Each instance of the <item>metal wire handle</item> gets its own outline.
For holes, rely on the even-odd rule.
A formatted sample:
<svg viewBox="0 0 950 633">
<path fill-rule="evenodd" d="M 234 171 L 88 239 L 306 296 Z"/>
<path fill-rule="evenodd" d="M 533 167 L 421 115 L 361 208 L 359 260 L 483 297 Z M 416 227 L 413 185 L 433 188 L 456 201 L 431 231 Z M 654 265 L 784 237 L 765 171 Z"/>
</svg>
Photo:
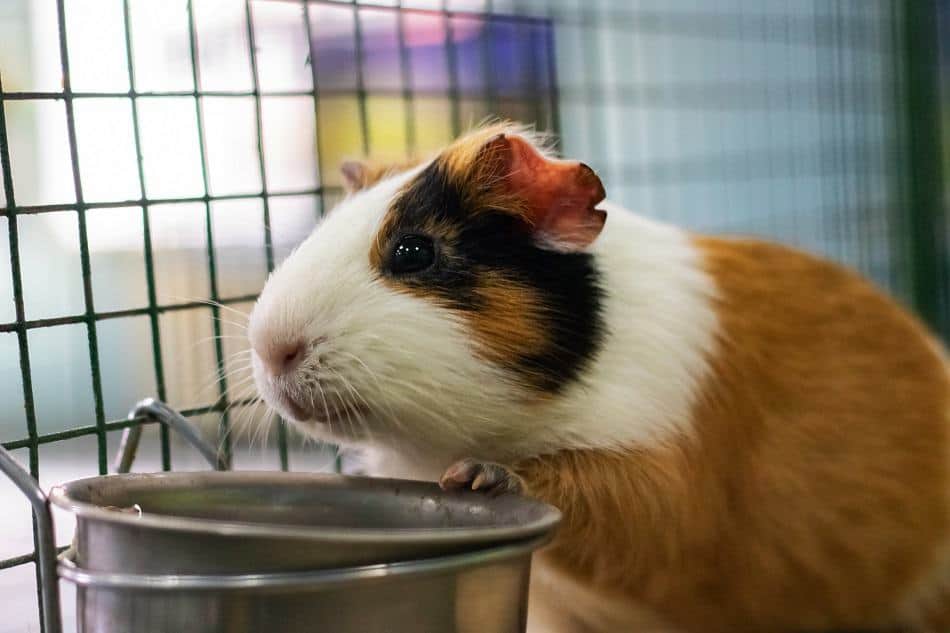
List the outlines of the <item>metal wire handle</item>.
<svg viewBox="0 0 950 633">
<path fill-rule="evenodd" d="M 42 588 L 41 603 L 41 611 L 45 633 L 61 633 L 62 629 L 61 620 L 54 526 L 48 499 L 36 480 L 14 460 L 11 454 L 0 445 L 0 469 L 23 493 L 31 503 L 36 524 L 36 541 L 38 574 Z"/>
<path fill-rule="evenodd" d="M 48 498 L 36 480 L 0 444 L 0 470 L 28 499 L 31 503 L 36 524 L 36 543 L 38 571 L 42 592 L 40 598 L 44 632 L 49 633 L 62 633 L 61 617 L 54 526 Z M 144 418 L 161 423 L 175 430 L 197 449 L 215 470 L 228 470 L 227 458 L 206 442 L 194 426 L 185 418 L 166 404 L 153 398 L 148 398 L 139 402 L 128 415 L 129 419 Z M 129 472 L 141 438 L 142 428 L 141 423 L 124 431 L 114 469 L 121 474 Z"/>
<path fill-rule="evenodd" d="M 129 413 L 128 419 L 144 417 L 162 424 L 173 429 L 202 454 L 214 470 L 220 471 L 229 469 L 228 457 L 221 451 L 216 450 L 202 437 L 193 424 L 172 408 L 163 402 L 153 398 L 146 398 L 138 403 Z M 124 429 L 114 467 L 116 473 L 128 473 L 135 458 L 142 434 L 142 424 Z"/>
</svg>

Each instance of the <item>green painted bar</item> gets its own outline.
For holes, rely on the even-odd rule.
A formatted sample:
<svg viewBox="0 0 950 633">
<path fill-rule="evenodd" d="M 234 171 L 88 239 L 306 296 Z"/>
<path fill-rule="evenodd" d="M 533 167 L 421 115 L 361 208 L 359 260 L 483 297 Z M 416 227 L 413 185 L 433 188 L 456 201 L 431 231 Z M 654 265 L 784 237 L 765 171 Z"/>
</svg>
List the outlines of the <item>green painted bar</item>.
<svg viewBox="0 0 950 633">
<path fill-rule="evenodd" d="M 20 326 L 16 330 L 26 423 L 28 437 L 25 446 L 28 450 L 30 474 L 35 478 L 39 478 L 39 446 L 37 429 L 34 397 L 27 330 Z M 19 253 L 19 238 L 16 214 L 10 214 L 8 221 L 8 231 L 12 284 L 16 320 L 20 323 L 25 321 L 21 265 Z M 5 195 L 9 209 L 15 209 L 15 195 L 6 118 L 2 76 L 0 76 L 0 165 L 2 169 Z M 34 568 L 34 577 L 40 616 L 39 619 L 41 632 L 45 630 L 42 615 L 43 598 L 41 580 Z M 35 518 L 31 516 L 34 553 L 38 549 L 39 543 Z M 31 559 L 20 563 L 35 562 L 35 554 Z"/>
<path fill-rule="evenodd" d="M 158 304 L 156 291 L 154 257 L 153 258 L 149 204 L 142 204 L 142 213 L 146 278 L 148 301 L 148 311 L 157 395 L 162 402 L 167 400 L 162 354 Z M 145 197 L 146 188 L 138 111 L 138 100 L 134 97 L 130 98 L 137 174 L 141 196 Z M 126 64 L 129 77 L 130 92 L 136 93 L 136 78 L 133 60 L 133 43 L 130 17 L 129 0 L 123 0 L 123 22 L 126 39 Z M 160 445 L 162 465 L 163 470 L 168 471 L 172 468 L 169 429 L 163 425 L 160 429 Z"/>
<path fill-rule="evenodd" d="M 451 15 L 448 11 L 448 0 L 442 0 L 442 14 L 445 37 L 446 60 L 448 73 L 448 91 L 452 137 L 458 137 L 462 131 L 462 127 L 460 110 L 458 72 L 458 56 L 455 41 Z"/>
<path fill-rule="evenodd" d="M 252 12 L 250 0 L 244 0 L 246 28 L 248 40 L 248 51 L 251 68 L 255 113 L 255 127 L 257 158 L 259 173 L 262 189 L 260 196 L 262 200 L 266 267 L 268 274 L 274 270 L 274 259 L 269 197 L 264 150 L 262 122 L 260 78 L 257 60 L 257 50 Z M 288 442 L 285 420 L 278 418 L 277 423 L 277 432 L 278 452 L 281 469 L 285 471 L 289 469 Z"/>
<path fill-rule="evenodd" d="M 83 191 L 80 173 L 75 121 L 72 100 L 68 98 L 65 103 L 68 141 L 78 220 L 80 259 L 90 362 L 97 432 L 98 465 L 100 474 L 107 474 L 108 468 L 107 439 L 104 425 L 105 419 L 102 390 L 95 310 L 93 298 L 90 259 Z M 64 92 L 70 92 L 69 61 L 64 0 L 57 0 L 57 13 L 59 34 L 60 61 L 62 66 Z"/>
<path fill-rule="evenodd" d="M 367 102 L 367 92 L 365 87 L 364 72 L 363 43 L 361 12 L 357 0 L 351 0 L 354 29 L 354 42 L 356 77 L 356 92 L 362 143 L 362 152 L 364 156 L 369 156 L 371 149 L 371 141 L 369 133 L 369 128 Z"/>
<path fill-rule="evenodd" d="M 5 442 L 0 445 L 9 450 L 13 450 L 28 447 L 34 444 L 39 445 L 96 434 L 99 428 L 98 424 L 71 428 L 30 438 Z M 225 405 L 220 402 L 208 406 L 184 409 L 179 411 L 184 417 L 190 417 L 218 412 L 223 412 L 229 407 L 247 406 L 254 403 L 254 399 L 244 399 L 229 403 Z M 133 419 L 123 419 L 106 422 L 102 425 L 107 432 L 119 430 L 142 424 L 151 423 L 147 418 L 135 418 Z"/>
<path fill-rule="evenodd" d="M 947 233 L 940 112 L 939 77 L 939 42 L 937 4 L 934 0 L 917 0 L 902 4 L 905 19 L 904 26 L 906 111 L 908 151 L 907 179 L 908 195 L 907 231 L 914 303 L 918 312 L 927 323 L 946 340 L 950 335 L 950 325 L 946 321 L 947 280 L 943 278 L 947 255 Z"/>
<path fill-rule="evenodd" d="M 175 198 L 142 198 L 119 201 L 101 202 L 88 202 L 83 205 L 86 210 L 99 209 L 118 208 L 132 206 L 147 206 L 165 204 L 176 204 L 255 199 L 259 198 L 261 194 L 225 194 L 221 195 L 209 195 Z M 9 205 L 6 209 L 0 211 L 0 217 L 7 216 L 12 209 L 17 215 L 28 215 L 67 211 L 73 211 L 76 205 L 72 203 L 18 206 Z M 274 192 L 269 193 L 269 197 L 289 197 L 307 195 L 318 195 L 325 192 L 320 188 L 309 188 L 301 190 Z M 325 187 L 326 192 L 339 193 L 340 187 Z"/>
<path fill-rule="evenodd" d="M 94 320 L 98 321 L 125 317 L 146 315 L 153 311 L 160 313 L 198 308 L 209 307 L 209 303 L 202 301 L 192 301 L 178 304 L 157 305 L 144 308 L 135 308 L 122 310 L 98 312 L 91 316 Z M 82 314 L 31 320 L 0 324 L 0 333 L 17 331 L 21 329 L 26 330 L 88 322 L 90 316 Z M 253 301 L 257 298 L 256 294 L 219 299 L 219 304 L 224 305 Z"/>
<path fill-rule="evenodd" d="M 407 154 L 413 156 L 417 150 L 416 143 L 415 106 L 415 90 L 413 86 L 413 78 L 410 60 L 409 49 L 406 42 L 405 25 L 405 13 L 402 6 L 402 0 L 397 0 L 397 38 L 399 54 L 400 81 L 402 88 L 401 94 L 403 102 L 405 120 L 404 125 L 406 140 Z"/>
<path fill-rule="evenodd" d="M 304 31 L 306 35 L 308 47 L 308 59 L 310 63 L 312 86 L 312 97 L 316 137 L 316 168 L 320 181 L 319 193 L 317 194 L 319 206 L 317 221 L 326 213 L 326 202 L 324 192 L 329 190 L 323 186 L 323 166 L 322 135 L 320 131 L 320 94 L 317 66 L 315 62 L 315 49 L 311 21 L 311 12 L 310 7 L 312 3 L 307 0 L 301 0 L 303 11 Z M 334 463 L 335 472 L 341 472 L 341 465 L 338 458 Z M 279 433 L 286 434 L 286 424 L 277 428 Z M 286 467 L 282 461 L 281 467 Z"/>
<path fill-rule="evenodd" d="M 216 367 L 218 375 L 219 402 L 224 405 L 219 425 L 219 443 L 223 450 L 226 464 L 231 465 L 232 450 L 228 409 L 226 405 L 228 397 L 226 369 L 221 336 L 221 322 L 214 241 L 211 209 L 208 197 L 210 191 L 207 164 L 207 152 L 205 138 L 204 120 L 201 99 L 195 96 L 194 102 L 197 127 L 202 183 L 205 198 L 204 203 L 210 295 Z M 188 0 L 187 7 L 190 62 L 193 85 L 196 90 L 200 90 L 201 84 L 198 60 L 198 41 L 192 0 Z"/>
</svg>

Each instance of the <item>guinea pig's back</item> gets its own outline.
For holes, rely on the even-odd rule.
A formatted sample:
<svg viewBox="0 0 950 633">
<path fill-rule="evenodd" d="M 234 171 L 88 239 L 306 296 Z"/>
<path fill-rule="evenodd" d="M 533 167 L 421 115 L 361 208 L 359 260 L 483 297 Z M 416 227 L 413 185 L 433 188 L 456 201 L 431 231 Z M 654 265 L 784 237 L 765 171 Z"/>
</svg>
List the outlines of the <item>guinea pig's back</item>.
<svg viewBox="0 0 950 633">
<path fill-rule="evenodd" d="M 795 610 L 798 596 L 803 610 L 827 602 L 827 610 L 838 611 L 840 622 L 866 623 L 896 610 L 918 616 L 917 594 L 932 590 L 950 534 L 950 387 L 943 348 L 910 313 L 858 275 L 836 264 L 781 246 L 758 241 L 695 237 L 693 241 L 716 288 L 717 335 L 706 384 L 694 408 L 693 424 L 706 455 L 718 461 L 741 518 L 731 536 L 737 571 L 785 574 L 777 595 L 758 595 L 755 587 L 735 588 L 753 605 L 785 600 L 784 608 Z M 950 599 L 938 598 L 950 616 Z"/>
</svg>

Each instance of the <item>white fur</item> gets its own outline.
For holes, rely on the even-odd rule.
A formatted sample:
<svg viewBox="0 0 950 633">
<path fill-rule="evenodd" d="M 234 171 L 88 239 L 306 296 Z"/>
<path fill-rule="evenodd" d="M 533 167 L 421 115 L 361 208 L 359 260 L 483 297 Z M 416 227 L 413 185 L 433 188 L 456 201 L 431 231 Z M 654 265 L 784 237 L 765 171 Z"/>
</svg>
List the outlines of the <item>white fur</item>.
<svg viewBox="0 0 950 633">
<path fill-rule="evenodd" d="M 559 448 L 598 448 L 615 449 L 664 441 L 672 435 L 689 431 L 690 410 L 707 366 L 706 360 L 713 347 L 717 320 L 712 304 L 715 291 L 714 284 L 701 267 L 700 255 L 682 230 L 646 219 L 608 202 L 598 206 L 609 213 L 603 232 L 591 248 L 597 259 L 607 294 L 605 309 L 608 337 L 601 352 L 582 382 L 574 385 L 553 405 L 556 422 L 547 450 Z"/>
<path fill-rule="evenodd" d="M 412 176 L 412 172 L 386 180 L 375 187 L 345 199 L 269 279 L 250 318 L 249 337 L 256 346 L 269 338 L 287 340 L 302 336 L 308 340 L 322 339 L 304 364 L 308 376 L 276 384 L 300 398 L 302 394 L 319 411 L 323 399 L 313 387 L 316 379 L 324 390 L 357 405 L 369 405 L 371 416 L 350 416 L 331 426 L 299 420 L 301 428 L 318 438 L 360 446 L 399 448 L 399 453 L 462 454 L 475 449 L 502 416 L 505 404 L 515 398 L 514 388 L 500 370 L 476 359 L 463 323 L 450 312 L 421 299 L 395 291 L 373 275 L 368 257 L 381 221 L 395 192 Z M 255 357 L 255 377 L 264 398 L 281 410 L 274 383 L 267 379 Z"/>
<path fill-rule="evenodd" d="M 606 203 L 599 206 L 609 212 L 604 230 L 592 247 L 602 273 L 607 296 L 604 311 L 609 335 L 600 354 L 581 381 L 570 386 L 560 397 L 549 403 L 524 405 L 511 401 L 490 425 L 508 430 L 497 432 L 495 445 L 480 445 L 474 456 L 501 462 L 520 457 L 571 448 L 619 449 L 663 443 L 672 436 L 690 432 L 691 408 L 707 370 L 707 359 L 713 348 L 717 321 L 712 303 L 715 295 L 714 281 L 702 270 L 699 253 L 682 230 L 637 216 L 616 205 Z M 433 455 L 412 445 L 408 453 L 378 447 L 370 473 L 435 479 L 447 465 L 462 455 Z"/>
<path fill-rule="evenodd" d="M 370 413 L 330 425 L 302 420 L 303 429 L 317 437 L 369 449 L 375 461 L 367 470 L 376 474 L 432 479 L 455 460 L 465 457 L 504 461 L 565 448 L 619 449 L 639 445 L 652 445 L 690 430 L 690 410 L 703 377 L 716 330 L 713 281 L 702 271 L 699 252 L 681 230 L 641 218 L 613 204 L 600 205 L 609 213 L 603 232 L 591 247 L 604 280 L 607 336 L 602 349 L 582 378 L 551 400 L 530 399 L 507 373 L 479 358 L 463 319 L 427 300 L 397 291 L 374 276 L 368 254 L 390 200 L 416 171 L 389 179 L 342 202 L 270 279 L 252 315 L 249 329 L 252 342 L 270 337 L 285 338 L 302 334 L 309 340 L 325 337 L 305 365 L 307 377 L 281 387 L 320 406 L 314 385 L 369 408 Z M 256 368 L 262 394 L 276 405 L 275 388 Z"/>
</svg>

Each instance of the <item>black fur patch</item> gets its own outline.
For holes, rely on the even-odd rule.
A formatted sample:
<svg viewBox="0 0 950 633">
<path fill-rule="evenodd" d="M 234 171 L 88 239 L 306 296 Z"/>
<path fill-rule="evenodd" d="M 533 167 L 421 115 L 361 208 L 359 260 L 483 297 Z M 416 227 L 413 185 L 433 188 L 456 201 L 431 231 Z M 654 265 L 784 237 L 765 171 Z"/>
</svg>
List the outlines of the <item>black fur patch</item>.
<svg viewBox="0 0 950 633">
<path fill-rule="evenodd" d="M 602 312 L 603 292 L 594 258 L 591 254 L 558 252 L 538 247 L 526 223 L 510 210 L 467 207 L 478 206 L 478 192 L 463 192 L 451 184 L 439 162 L 435 161 L 419 174 L 393 203 L 381 252 L 381 274 L 392 277 L 398 283 L 438 297 L 450 308 L 492 318 L 475 290 L 486 276 L 501 277 L 534 288 L 543 305 L 538 326 L 550 342 L 543 348 L 524 354 L 507 367 L 533 388 L 550 393 L 557 393 L 567 384 L 579 377 L 598 351 L 603 341 L 605 328 Z M 437 251 L 436 261 L 430 269 L 406 275 L 394 275 L 388 266 L 394 244 L 406 234 L 423 234 L 435 239 Z"/>
</svg>

